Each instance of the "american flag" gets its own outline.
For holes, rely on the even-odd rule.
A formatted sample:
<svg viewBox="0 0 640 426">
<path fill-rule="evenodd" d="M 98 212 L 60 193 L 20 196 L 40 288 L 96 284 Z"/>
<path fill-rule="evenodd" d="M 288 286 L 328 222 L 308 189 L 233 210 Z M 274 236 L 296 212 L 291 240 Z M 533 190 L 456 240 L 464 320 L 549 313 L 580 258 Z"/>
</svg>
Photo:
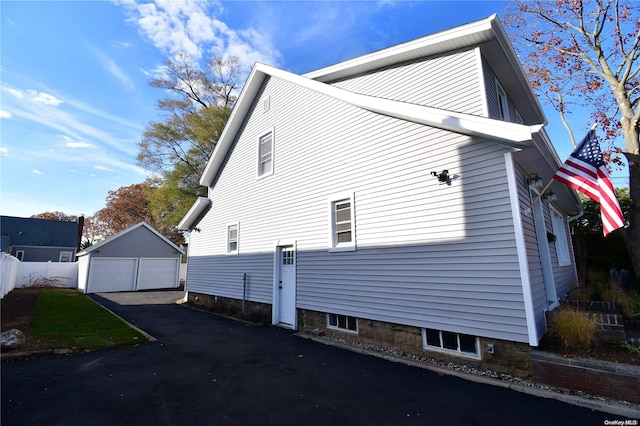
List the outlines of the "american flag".
<svg viewBox="0 0 640 426">
<path fill-rule="evenodd" d="M 567 185 L 579 191 L 600 204 L 600 208 L 603 227 L 605 237 L 614 230 L 624 226 L 623 215 L 618 201 L 598 142 L 595 135 L 595 130 L 591 130 L 579 144 L 560 169 L 554 174 L 554 179 Z"/>
</svg>

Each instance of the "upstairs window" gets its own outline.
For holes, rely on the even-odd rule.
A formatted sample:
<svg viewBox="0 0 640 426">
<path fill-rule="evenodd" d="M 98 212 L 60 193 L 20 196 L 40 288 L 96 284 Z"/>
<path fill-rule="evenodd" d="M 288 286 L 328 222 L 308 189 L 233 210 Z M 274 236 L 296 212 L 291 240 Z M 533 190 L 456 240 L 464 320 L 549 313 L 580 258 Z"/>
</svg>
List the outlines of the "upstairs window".
<svg viewBox="0 0 640 426">
<path fill-rule="evenodd" d="M 227 226 L 227 254 L 237 254 L 238 252 L 239 235 L 238 228 L 238 223 L 232 224 Z"/>
<path fill-rule="evenodd" d="M 71 251 L 62 251 L 61 253 L 60 251 L 59 262 L 72 262 L 73 260 L 73 252 Z"/>
<path fill-rule="evenodd" d="M 271 131 L 259 137 L 258 144 L 258 176 L 264 176 L 269 175 L 273 173 L 273 131 Z"/>
<path fill-rule="evenodd" d="M 346 197 L 337 197 L 330 200 L 330 247 L 333 251 L 346 250 L 355 250 L 355 230 L 354 213 L 353 194 Z"/>
<path fill-rule="evenodd" d="M 497 100 L 498 104 L 498 109 L 501 120 L 509 121 L 509 113 L 508 102 L 507 98 L 506 93 L 500 84 L 496 81 Z"/>
</svg>

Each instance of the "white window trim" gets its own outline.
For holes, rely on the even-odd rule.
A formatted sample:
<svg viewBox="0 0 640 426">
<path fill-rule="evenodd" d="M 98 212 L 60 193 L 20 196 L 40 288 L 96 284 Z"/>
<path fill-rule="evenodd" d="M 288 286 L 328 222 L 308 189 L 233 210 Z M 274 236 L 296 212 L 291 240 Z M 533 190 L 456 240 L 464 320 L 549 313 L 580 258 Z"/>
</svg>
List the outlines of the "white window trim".
<svg viewBox="0 0 640 426">
<path fill-rule="evenodd" d="M 74 254 L 73 251 L 61 251 L 59 255 L 59 262 L 67 262 L 65 263 L 73 262 L 73 258 Z M 64 254 L 69 254 L 69 260 L 67 261 L 63 261 L 62 259 Z"/>
<path fill-rule="evenodd" d="M 504 116 L 500 118 L 505 121 L 510 121 L 508 96 L 507 98 L 506 92 L 500 84 L 496 78 L 495 82 L 496 88 L 496 94 L 499 105 L 498 106 L 499 110 L 502 105 L 502 109 L 504 112 Z"/>
<path fill-rule="evenodd" d="M 348 315 L 343 314 L 327 313 L 326 316 L 326 323 L 327 329 L 335 330 L 343 332 L 352 334 L 357 335 L 359 331 L 358 323 L 358 319 L 359 318 Z M 330 325 L 329 317 L 330 315 L 334 315 L 338 316 L 340 315 L 353 318 L 355 321 L 356 326 L 356 330 L 352 330 L 347 328 L 343 328 L 336 326 L 334 326 Z"/>
<path fill-rule="evenodd" d="M 433 346 L 427 344 L 426 328 L 422 328 L 423 349 L 436 352 L 472 359 L 478 360 L 481 359 L 480 343 L 478 338 L 476 335 L 475 338 L 476 354 L 449 349 L 441 347 Z M 447 330 L 440 330 L 434 328 L 434 330 L 438 330 L 441 333 Z M 460 333 L 454 332 L 459 337 Z M 442 336 L 441 339 L 442 342 Z"/>
<path fill-rule="evenodd" d="M 275 163 L 275 137 L 274 126 L 268 130 L 259 134 L 257 138 L 256 144 L 257 148 L 257 164 L 256 175 L 257 179 L 261 179 L 273 175 L 274 171 Z M 268 135 L 271 134 L 271 145 L 272 143 L 271 152 L 271 170 L 267 173 L 261 174 L 261 168 L 262 162 L 260 150 L 260 142 L 263 137 Z"/>
<path fill-rule="evenodd" d="M 352 192 L 346 192 L 344 193 L 336 194 L 328 198 L 328 232 L 329 230 L 328 239 L 329 252 L 356 251 L 357 247 L 356 242 L 356 231 L 354 193 Z M 335 226 L 334 203 L 347 199 L 351 204 L 351 232 L 352 237 L 351 242 L 339 244 L 335 241 Z"/>
<path fill-rule="evenodd" d="M 559 266 L 566 266 L 571 265 L 571 257 L 569 249 L 569 244 L 566 237 L 567 229 L 566 222 L 564 216 L 556 209 L 553 206 L 549 205 L 550 209 L 551 223 L 552 229 L 555 236 L 555 243 L 557 261 Z M 562 253 L 567 257 L 562 259 L 561 259 L 560 255 Z M 560 225 L 563 229 L 557 229 Z"/>
<path fill-rule="evenodd" d="M 229 255 L 237 255 L 239 251 L 239 245 L 240 235 L 239 222 L 235 222 L 233 223 L 228 223 L 225 228 L 226 235 L 225 239 L 226 243 L 225 252 Z M 230 246 L 229 231 L 232 226 L 236 226 L 236 250 L 230 250 Z"/>
</svg>

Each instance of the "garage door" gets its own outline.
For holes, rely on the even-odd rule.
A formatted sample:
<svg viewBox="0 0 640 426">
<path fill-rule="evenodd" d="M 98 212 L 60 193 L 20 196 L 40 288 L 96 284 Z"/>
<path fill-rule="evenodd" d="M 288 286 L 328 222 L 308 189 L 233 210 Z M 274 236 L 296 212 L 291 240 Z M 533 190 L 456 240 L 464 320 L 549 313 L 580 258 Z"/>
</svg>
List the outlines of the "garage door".
<svg viewBox="0 0 640 426">
<path fill-rule="evenodd" d="M 140 258 L 137 286 L 137 290 L 171 288 L 176 288 L 178 283 L 179 265 L 179 259 L 173 258 Z"/>
<path fill-rule="evenodd" d="M 87 291 L 91 293 L 104 292 L 133 291 L 135 287 L 137 267 L 138 262 L 136 258 L 93 258 L 90 264 Z"/>
</svg>

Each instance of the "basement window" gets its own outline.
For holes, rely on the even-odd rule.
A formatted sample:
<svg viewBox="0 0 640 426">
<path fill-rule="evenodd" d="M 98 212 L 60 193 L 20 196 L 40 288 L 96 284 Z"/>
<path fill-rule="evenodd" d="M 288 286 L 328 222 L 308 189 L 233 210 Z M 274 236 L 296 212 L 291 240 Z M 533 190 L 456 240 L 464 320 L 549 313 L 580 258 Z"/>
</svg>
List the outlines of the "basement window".
<svg viewBox="0 0 640 426">
<path fill-rule="evenodd" d="M 433 349 L 445 352 L 452 352 L 461 355 L 471 356 L 475 358 L 479 358 L 478 341 L 477 337 L 470 335 L 426 328 L 428 329 L 423 329 L 423 347 L 426 349 Z"/>
<path fill-rule="evenodd" d="M 344 331 L 352 332 L 357 333 L 357 318 L 349 316 L 336 314 L 327 314 L 327 327 L 331 329 L 338 329 Z"/>
</svg>

